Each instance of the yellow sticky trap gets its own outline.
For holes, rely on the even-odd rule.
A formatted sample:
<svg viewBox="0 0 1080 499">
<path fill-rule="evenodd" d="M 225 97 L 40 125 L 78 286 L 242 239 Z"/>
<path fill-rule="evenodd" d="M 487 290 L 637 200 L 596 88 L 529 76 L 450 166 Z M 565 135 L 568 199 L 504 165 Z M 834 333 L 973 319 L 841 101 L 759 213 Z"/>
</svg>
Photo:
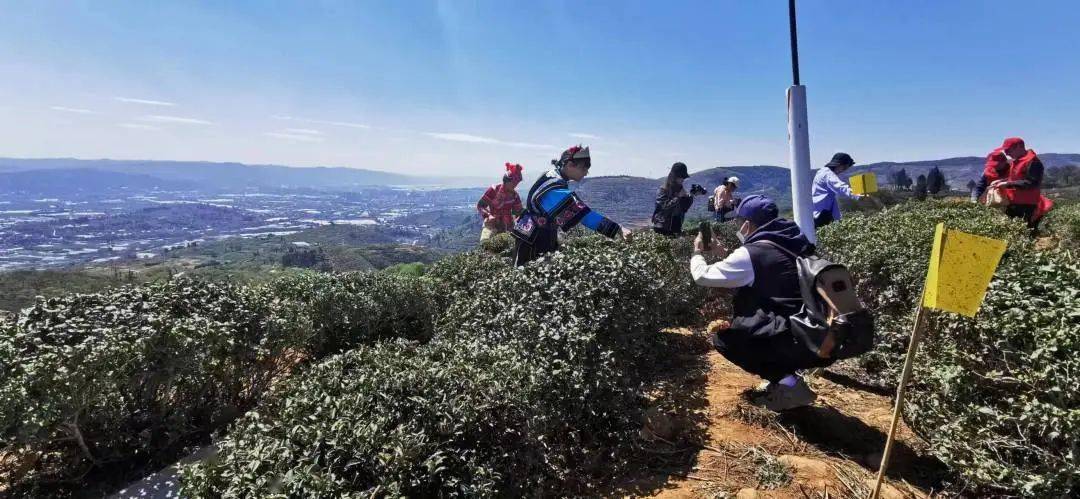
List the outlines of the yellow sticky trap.
<svg viewBox="0 0 1080 499">
<path fill-rule="evenodd" d="M 878 191 L 876 176 L 874 173 L 865 173 L 850 177 L 849 182 L 854 193 L 860 195 L 867 195 Z"/>
<path fill-rule="evenodd" d="M 1006 248 L 1004 241 L 977 236 L 954 230 L 946 230 L 943 223 L 938 223 L 936 230 L 923 299 L 923 306 L 957 313 L 973 318 L 980 307 L 990 281 Z"/>
</svg>

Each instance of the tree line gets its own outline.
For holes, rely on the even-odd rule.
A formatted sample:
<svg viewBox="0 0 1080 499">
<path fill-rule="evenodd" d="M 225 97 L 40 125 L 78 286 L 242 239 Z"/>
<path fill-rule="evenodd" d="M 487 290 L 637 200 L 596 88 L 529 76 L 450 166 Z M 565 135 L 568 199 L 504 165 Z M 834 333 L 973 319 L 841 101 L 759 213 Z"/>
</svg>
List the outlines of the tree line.
<svg viewBox="0 0 1080 499">
<path fill-rule="evenodd" d="M 903 168 L 889 175 L 889 183 L 893 185 L 896 191 L 912 191 L 917 199 L 922 199 L 929 195 L 936 195 L 950 190 L 947 179 L 936 165 L 925 175 L 920 174 L 914 180 Z M 1047 188 L 1055 188 L 1075 186 L 1080 185 L 1080 166 L 1074 165 L 1066 165 L 1047 169 L 1044 177 L 1043 186 Z M 966 190 L 970 192 L 976 187 L 976 181 L 972 179 L 966 183 Z"/>
</svg>

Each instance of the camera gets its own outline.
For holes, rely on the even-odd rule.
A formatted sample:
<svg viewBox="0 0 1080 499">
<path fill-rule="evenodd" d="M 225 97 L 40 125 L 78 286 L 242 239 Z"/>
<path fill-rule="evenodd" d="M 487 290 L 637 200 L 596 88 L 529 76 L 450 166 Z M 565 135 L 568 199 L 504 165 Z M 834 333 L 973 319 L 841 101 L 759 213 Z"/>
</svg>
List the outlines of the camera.
<svg viewBox="0 0 1080 499">
<path fill-rule="evenodd" d="M 704 195 L 708 192 L 701 185 L 697 184 L 693 184 L 691 188 L 690 193 L 692 195 Z"/>
</svg>

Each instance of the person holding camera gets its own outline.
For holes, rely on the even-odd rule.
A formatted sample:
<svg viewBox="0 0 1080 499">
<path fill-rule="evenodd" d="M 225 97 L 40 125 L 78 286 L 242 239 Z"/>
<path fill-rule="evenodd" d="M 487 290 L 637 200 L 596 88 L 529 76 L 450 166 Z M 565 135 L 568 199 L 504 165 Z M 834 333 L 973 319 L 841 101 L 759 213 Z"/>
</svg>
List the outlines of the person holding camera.
<svg viewBox="0 0 1080 499">
<path fill-rule="evenodd" d="M 676 236 L 681 235 L 683 222 L 686 214 L 693 202 L 693 195 L 700 195 L 705 194 L 704 187 L 694 184 L 688 193 L 682 184 L 689 176 L 686 165 L 680 161 L 673 164 L 664 184 L 658 190 L 652 219 L 654 231 L 665 236 Z"/>
<path fill-rule="evenodd" d="M 772 199 L 763 195 L 752 195 L 745 198 L 735 209 L 737 236 L 742 243 L 738 248 L 725 248 L 705 230 L 694 242 L 694 253 L 690 262 L 691 277 L 698 286 L 734 289 L 732 319 L 725 329 L 711 333 L 710 339 L 717 351 L 738 367 L 766 380 L 751 393 L 751 402 L 771 410 L 779 411 L 812 404 L 817 396 L 797 373 L 799 369 L 818 367 L 827 364 L 802 344 L 787 321 L 803 307 L 797 260 L 814 254 L 815 248 L 795 223 L 780 217 L 778 207 Z M 705 252 L 722 259 L 710 265 L 705 258 Z"/>
<path fill-rule="evenodd" d="M 741 200 L 733 196 L 738 187 L 739 181 L 738 177 L 730 176 L 716 188 L 712 200 L 714 215 L 716 221 L 722 223 L 732 219 L 727 217 L 727 215 L 733 213 L 736 207 Z"/>
</svg>

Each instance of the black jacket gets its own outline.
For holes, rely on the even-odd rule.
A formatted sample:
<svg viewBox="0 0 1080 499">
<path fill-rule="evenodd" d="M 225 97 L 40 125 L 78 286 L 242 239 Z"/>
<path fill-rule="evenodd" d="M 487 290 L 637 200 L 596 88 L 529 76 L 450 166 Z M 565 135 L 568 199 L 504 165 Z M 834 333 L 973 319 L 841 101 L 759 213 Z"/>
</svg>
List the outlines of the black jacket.
<svg viewBox="0 0 1080 499">
<path fill-rule="evenodd" d="M 682 227 L 686 212 L 690 209 L 693 201 L 692 196 L 679 196 L 680 192 L 669 193 L 664 185 L 658 191 L 652 220 L 654 230 L 660 234 L 669 235 L 679 235 L 682 231 Z"/>
</svg>

